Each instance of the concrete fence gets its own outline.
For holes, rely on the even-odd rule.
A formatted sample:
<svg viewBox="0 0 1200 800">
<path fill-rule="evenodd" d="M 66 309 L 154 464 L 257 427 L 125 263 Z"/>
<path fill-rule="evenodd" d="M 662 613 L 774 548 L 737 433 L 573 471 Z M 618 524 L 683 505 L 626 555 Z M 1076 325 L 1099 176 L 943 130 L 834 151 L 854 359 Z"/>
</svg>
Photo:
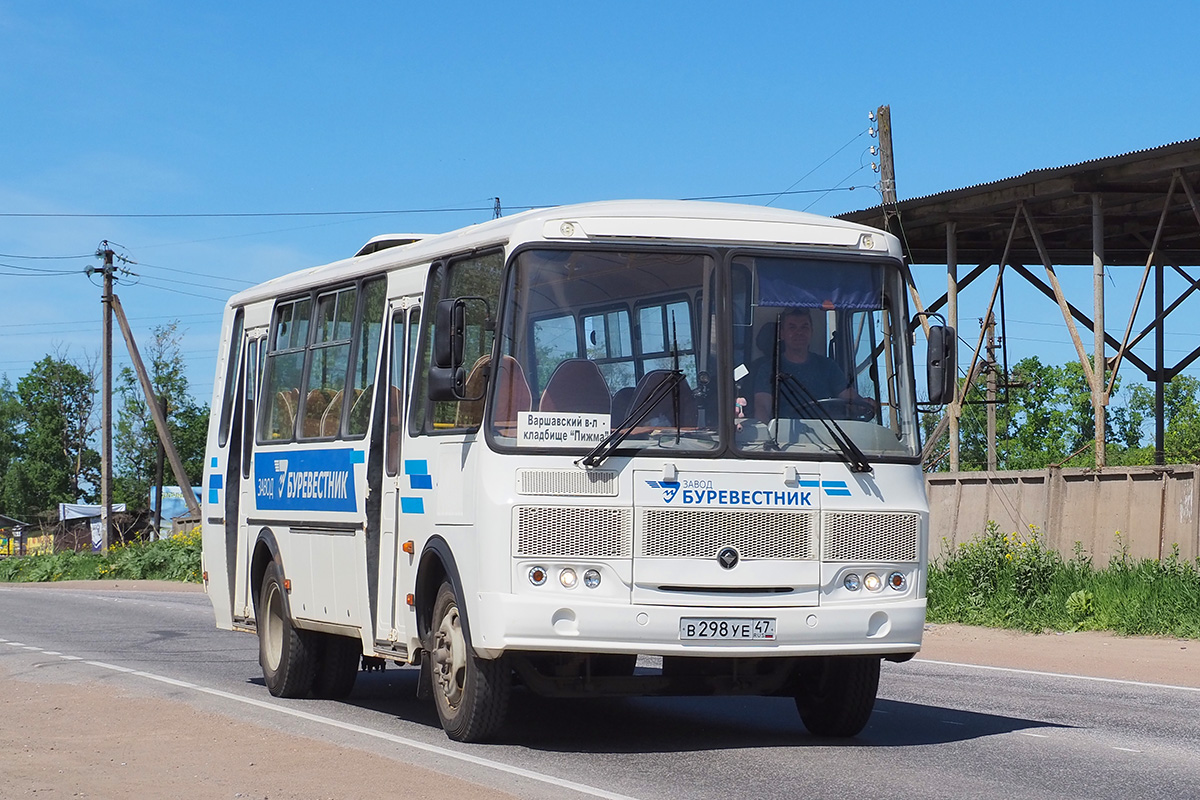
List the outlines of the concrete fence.
<svg viewBox="0 0 1200 800">
<path fill-rule="evenodd" d="M 1090 469 L 1055 469 L 1022 471 L 933 473 L 926 475 L 931 512 L 930 531 L 930 555 L 935 558 L 942 550 L 944 540 L 953 546 L 981 535 L 989 521 L 997 522 L 1002 532 L 1028 535 L 1030 526 L 1036 526 L 1044 543 L 1070 558 L 1078 541 L 1100 568 L 1125 545 L 1133 558 L 1162 558 L 1171 555 L 1173 545 L 1178 545 L 1181 557 L 1191 560 L 1200 554 L 1200 465 L 1189 464 L 1164 467 L 1108 467 L 1101 471 Z"/>
</svg>

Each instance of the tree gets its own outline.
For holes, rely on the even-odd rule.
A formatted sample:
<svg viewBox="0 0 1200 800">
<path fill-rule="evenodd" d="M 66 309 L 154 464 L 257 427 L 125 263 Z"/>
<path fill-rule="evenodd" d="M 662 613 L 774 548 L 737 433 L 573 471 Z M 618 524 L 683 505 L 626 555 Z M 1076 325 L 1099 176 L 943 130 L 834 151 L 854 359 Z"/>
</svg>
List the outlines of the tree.
<svg viewBox="0 0 1200 800">
<path fill-rule="evenodd" d="M 4 468 L 1 491 L 5 508 L 30 519 L 62 502 L 75 502 L 85 496 L 85 485 L 97 486 L 99 456 L 89 445 L 95 430 L 93 421 L 95 376 L 90 364 L 81 367 L 67 359 L 65 354 L 44 356 L 17 384 L 15 398 L 19 406 L 14 409 L 12 393 L 6 381 L 0 408 L 0 439 L 15 433 L 7 444 L 0 442 L 0 449 L 7 449 L 7 459 L 0 453 L 0 463 Z"/>
<path fill-rule="evenodd" d="M 166 398 L 168 408 L 167 423 L 173 441 L 183 461 L 188 478 L 195 486 L 200 485 L 203 473 L 203 458 L 209 412 L 207 405 L 198 405 L 190 396 L 183 357 L 179 346 L 181 334 L 176 321 L 153 329 L 151 340 L 143 352 L 156 396 Z M 122 368 L 118 380 L 118 393 L 121 399 L 114 434 L 114 498 L 132 508 L 148 508 L 150 488 L 154 480 L 158 435 L 139 381 L 132 368 Z"/>
</svg>

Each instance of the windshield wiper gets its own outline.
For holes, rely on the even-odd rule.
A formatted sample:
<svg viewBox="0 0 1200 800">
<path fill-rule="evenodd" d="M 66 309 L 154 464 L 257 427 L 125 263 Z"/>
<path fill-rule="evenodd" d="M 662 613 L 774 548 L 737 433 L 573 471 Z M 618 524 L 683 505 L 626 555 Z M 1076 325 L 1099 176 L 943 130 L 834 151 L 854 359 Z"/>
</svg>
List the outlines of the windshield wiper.
<svg viewBox="0 0 1200 800">
<path fill-rule="evenodd" d="M 668 393 L 674 391 L 678 394 L 678 387 L 684 378 L 683 371 L 673 370 L 638 406 L 631 410 L 622 423 L 611 431 L 588 453 L 575 463 L 590 467 L 599 466 L 629 435 L 651 412 Z M 678 429 L 678 418 L 676 422 Z"/>
<path fill-rule="evenodd" d="M 816 417 L 823 425 L 841 451 L 853 472 L 871 472 L 873 468 L 862 451 L 852 440 L 845 431 L 821 405 L 819 400 L 794 376 L 785 372 L 778 372 L 776 378 L 776 391 L 782 388 L 794 393 L 798 391 L 814 410 Z M 799 409 L 800 405 L 794 395 L 785 398 L 793 408 Z"/>
</svg>

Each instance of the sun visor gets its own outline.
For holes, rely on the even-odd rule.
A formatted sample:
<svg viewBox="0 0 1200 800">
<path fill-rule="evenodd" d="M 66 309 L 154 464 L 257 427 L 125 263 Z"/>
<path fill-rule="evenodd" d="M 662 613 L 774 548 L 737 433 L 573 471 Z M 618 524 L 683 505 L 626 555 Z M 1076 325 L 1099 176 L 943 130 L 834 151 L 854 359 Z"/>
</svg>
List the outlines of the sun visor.
<svg viewBox="0 0 1200 800">
<path fill-rule="evenodd" d="M 873 265 L 799 259 L 758 259 L 758 306 L 833 309 L 874 310 L 882 307 L 884 275 L 881 268 Z"/>
</svg>

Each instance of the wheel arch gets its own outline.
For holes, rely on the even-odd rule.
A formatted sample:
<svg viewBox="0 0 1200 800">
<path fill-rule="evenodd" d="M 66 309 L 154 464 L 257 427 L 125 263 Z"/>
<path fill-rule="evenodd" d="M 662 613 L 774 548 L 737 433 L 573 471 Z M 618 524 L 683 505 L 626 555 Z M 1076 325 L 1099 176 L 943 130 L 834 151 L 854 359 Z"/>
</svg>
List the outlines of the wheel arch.
<svg viewBox="0 0 1200 800">
<path fill-rule="evenodd" d="M 250 579 L 251 595 L 257 614 L 257 608 L 263 580 L 268 564 L 273 561 L 277 563 L 281 574 L 286 576 L 286 570 L 283 562 L 278 543 L 271 529 L 263 527 L 257 536 L 251 561 Z"/>
<path fill-rule="evenodd" d="M 432 613 L 438 590 L 443 581 L 449 581 L 460 603 L 465 606 L 466 600 L 458 567 L 449 544 L 440 536 L 435 535 L 428 540 L 423 549 L 419 563 L 415 585 L 415 603 L 418 637 L 423 647 L 427 641 L 432 624 Z M 470 643 L 470 618 L 463 608 L 462 623 L 466 639 Z"/>
</svg>

